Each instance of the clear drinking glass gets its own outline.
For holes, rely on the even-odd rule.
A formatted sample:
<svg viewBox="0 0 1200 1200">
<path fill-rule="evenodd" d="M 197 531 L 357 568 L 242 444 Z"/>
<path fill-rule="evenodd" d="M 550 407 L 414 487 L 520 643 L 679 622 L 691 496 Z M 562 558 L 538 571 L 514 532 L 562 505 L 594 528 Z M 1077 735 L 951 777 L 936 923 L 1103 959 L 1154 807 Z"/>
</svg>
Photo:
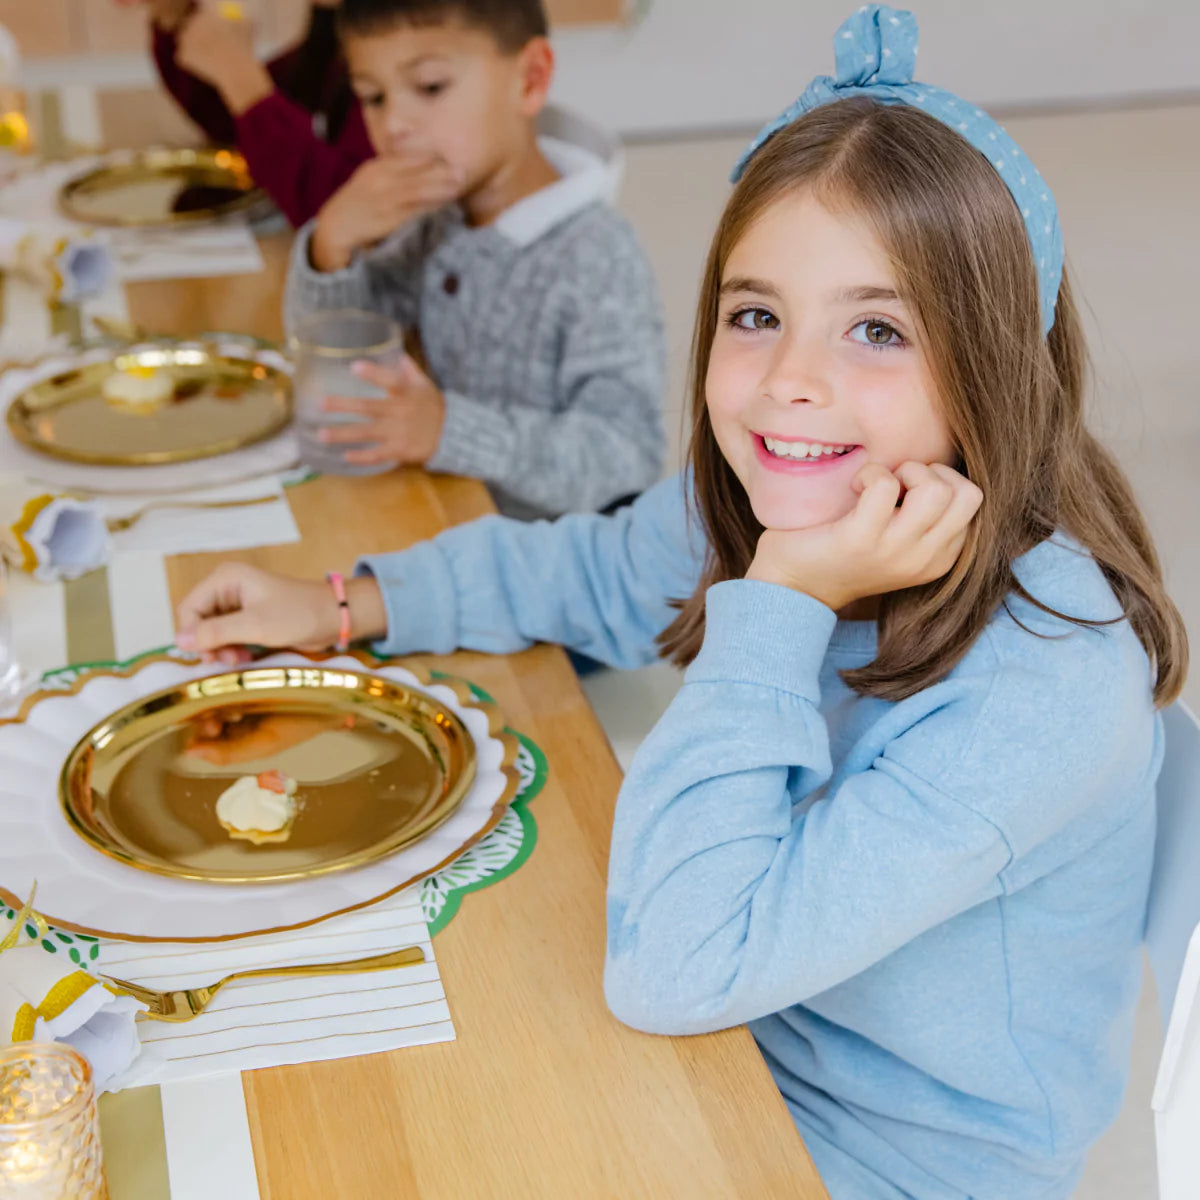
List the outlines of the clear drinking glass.
<svg viewBox="0 0 1200 1200">
<path fill-rule="evenodd" d="M 320 440 L 320 430 L 331 426 L 362 423 L 364 419 L 352 414 L 323 412 L 324 398 L 334 395 L 379 400 L 385 393 L 357 378 L 350 370 L 354 362 L 367 361 L 385 366 L 398 366 L 404 355 L 403 333 L 399 325 L 381 314 L 351 309 L 339 309 L 314 312 L 300 321 L 289 341 L 294 363 L 293 401 L 302 461 L 313 470 L 342 475 L 371 475 L 394 469 L 395 463 L 364 465 L 346 463 L 345 451 L 363 448 L 371 443 L 329 445 Z"/>
<path fill-rule="evenodd" d="M 0 1049 L 0 1194 L 7 1200 L 107 1200 L 108 1192 L 104 1175 L 91 1065 L 70 1046 L 59 1044 L 16 1043 Z"/>
<path fill-rule="evenodd" d="M 13 634 L 6 568 L 4 560 L 0 557 L 0 710 L 13 701 L 21 689 L 22 675 L 19 662 L 16 656 Z"/>
</svg>

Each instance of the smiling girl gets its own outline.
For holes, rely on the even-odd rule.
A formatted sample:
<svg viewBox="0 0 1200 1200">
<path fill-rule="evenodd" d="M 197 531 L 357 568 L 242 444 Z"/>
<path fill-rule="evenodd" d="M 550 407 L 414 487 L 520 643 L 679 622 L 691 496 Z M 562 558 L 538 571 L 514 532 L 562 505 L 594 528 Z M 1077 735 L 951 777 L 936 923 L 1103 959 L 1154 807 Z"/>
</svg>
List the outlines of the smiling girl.
<svg viewBox="0 0 1200 1200">
<path fill-rule="evenodd" d="M 490 517 L 398 554 L 363 559 L 349 590 L 350 634 L 379 640 L 379 651 L 513 650 L 550 640 L 619 666 L 667 655 L 687 667 L 685 685 L 640 750 L 618 799 L 609 874 L 606 998 L 619 1019 L 654 1034 L 699 1034 L 748 1021 L 833 1198 L 1067 1198 L 1089 1147 L 1118 1111 L 1126 1082 L 1145 905 L 1153 855 L 1162 707 L 1180 692 L 1187 641 L 1127 481 L 1083 425 L 1083 348 L 1049 188 L 1005 133 L 972 105 L 912 80 L 916 30 L 911 15 L 872 5 L 838 30 L 838 76 L 820 80 L 752 146 L 715 237 L 701 291 L 694 349 L 692 469 L 613 518 L 575 517 L 530 527 Z M 182 604 L 179 643 L 236 662 L 245 643 L 327 645 L 338 636 L 338 608 L 329 587 L 231 566 L 222 568 Z"/>
</svg>

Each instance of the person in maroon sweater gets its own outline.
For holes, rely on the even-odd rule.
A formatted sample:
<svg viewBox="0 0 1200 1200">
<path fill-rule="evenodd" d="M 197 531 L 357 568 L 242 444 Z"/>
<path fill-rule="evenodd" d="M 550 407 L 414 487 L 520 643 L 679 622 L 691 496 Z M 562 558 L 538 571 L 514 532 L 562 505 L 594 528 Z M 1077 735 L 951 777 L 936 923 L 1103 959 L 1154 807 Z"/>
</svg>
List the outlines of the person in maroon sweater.
<svg viewBox="0 0 1200 1200">
<path fill-rule="evenodd" d="M 302 42 L 264 65 L 254 55 L 248 22 L 226 19 L 207 3 L 196 4 L 194 0 L 117 0 L 122 4 L 143 3 L 150 9 L 153 56 L 164 84 L 179 105 L 216 145 L 236 145 L 245 156 L 252 175 L 294 226 L 304 225 L 349 178 L 358 166 L 374 155 L 357 101 L 349 87 L 335 29 L 336 0 L 312 0 L 309 27 Z"/>
</svg>

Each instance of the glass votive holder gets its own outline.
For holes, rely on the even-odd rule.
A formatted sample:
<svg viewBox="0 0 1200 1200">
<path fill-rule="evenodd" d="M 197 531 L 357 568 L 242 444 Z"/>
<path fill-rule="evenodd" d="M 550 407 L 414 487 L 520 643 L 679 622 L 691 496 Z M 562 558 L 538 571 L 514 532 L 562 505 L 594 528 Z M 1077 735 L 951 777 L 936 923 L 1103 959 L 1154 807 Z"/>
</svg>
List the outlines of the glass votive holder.
<svg viewBox="0 0 1200 1200">
<path fill-rule="evenodd" d="M 353 363 L 364 361 L 383 366 L 398 366 L 404 355 L 403 332 L 398 324 L 382 314 L 353 309 L 334 309 L 312 312 L 299 321 L 288 342 L 294 363 L 293 404 L 301 458 L 305 465 L 319 472 L 346 475 L 368 475 L 393 470 L 396 463 L 364 465 L 345 462 L 345 452 L 369 447 L 369 443 L 328 443 L 322 440 L 323 429 L 364 423 L 365 418 L 354 414 L 325 412 L 324 401 L 329 396 L 382 401 L 386 394 L 357 377 L 352 371 Z"/>
<path fill-rule="evenodd" d="M 107 1200 L 108 1194 L 103 1168 L 91 1064 L 69 1046 L 57 1043 L 18 1043 L 0 1048 L 0 1195 L 6 1200 Z"/>
</svg>

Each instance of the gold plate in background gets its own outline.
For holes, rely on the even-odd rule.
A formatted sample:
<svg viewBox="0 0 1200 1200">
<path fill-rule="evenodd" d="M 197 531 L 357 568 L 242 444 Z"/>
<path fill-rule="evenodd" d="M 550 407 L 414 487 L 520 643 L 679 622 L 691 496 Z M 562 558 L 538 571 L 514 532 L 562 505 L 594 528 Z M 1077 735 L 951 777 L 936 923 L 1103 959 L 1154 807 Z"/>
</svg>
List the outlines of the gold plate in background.
<svg viewBox="0 0 1200 1200">
<path fill-rule="evenodd" d="M 60 779 L 60 799 L 71 827 L 98 850 L 133 867 L 160 874 L 217 883 L 254 883 L 296 880 L 366 865 L 412 844 L 444 822 L 461 805 L 476 775 L 475 745 L 457 715 L 426 694 L 382 677 L 315 666 L 249 669 L 195 680 L 138 700 L 94 727 L 69 754 Z M 287 841 L 256 845 L 230 836 L 214 814 L 218 798 L 238 777 L 278 769 L 298 782 L 295 819 Z"/>
<path fill-rule="evenodd" d="M 179 226 L 214 220 L 249 207 L 262 199 L 241 153 L 222 149 L 162 149 L 110 155 L 101 165 L 67 182 L 59 193 L 59 206 L 65 216 L 96 226 L 136 228 Z"/>
<path fill-rule="evenodd" d="M 135 466 L 189 461 L 231 452 L 280 432 L 291 418 L 291 381 L 285 373 L 255 360 L 222 356 L 207 344 L 164 343 L 126 348 L 111 359 L 66 371 L 29 387 L 12 401 L 7 413 L 7 425 L 14 438 L 30 448 L 60 458 L 96 464 Z M 101 392 L 103 382 L 112 372 L 133 367 L 169 370 L 176 385 L 175 397 L 161 408 L 141 414 L 110 405 Z"/>
</svg>

